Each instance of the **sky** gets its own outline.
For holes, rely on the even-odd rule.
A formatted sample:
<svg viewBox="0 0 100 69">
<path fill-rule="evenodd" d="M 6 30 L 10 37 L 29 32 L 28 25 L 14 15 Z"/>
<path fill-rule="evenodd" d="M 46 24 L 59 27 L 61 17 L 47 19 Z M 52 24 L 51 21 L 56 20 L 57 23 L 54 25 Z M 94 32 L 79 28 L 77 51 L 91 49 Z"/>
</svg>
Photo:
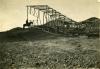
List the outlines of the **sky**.
<svg viewBox="0 0 100 69">
<path fill-rule="evenodd" d="M 26 20 L 26 5 L 49 5 L 51 7 L 52 7 L 68 17 L 76 21 L 82 21 L 91 17 L 96 17 L 100 18 L 100 0 L 0 0 L 0 31 L 5 31 L 11 29 L 15 27 L 22 27 Z"/>
</svg>

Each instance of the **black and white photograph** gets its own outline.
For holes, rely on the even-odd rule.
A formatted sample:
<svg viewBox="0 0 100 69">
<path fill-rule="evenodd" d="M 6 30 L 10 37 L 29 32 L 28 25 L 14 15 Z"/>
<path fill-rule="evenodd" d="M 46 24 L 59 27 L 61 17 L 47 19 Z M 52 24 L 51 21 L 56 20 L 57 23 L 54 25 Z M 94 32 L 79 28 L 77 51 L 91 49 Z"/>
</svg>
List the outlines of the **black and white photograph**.
<svg viewBox="0 0 100 69">
<path fill-rule="evenodd" d="M 100 19 L 100 0 L 0 0 L 0 69 L 100 69 Z"/>
</svg>

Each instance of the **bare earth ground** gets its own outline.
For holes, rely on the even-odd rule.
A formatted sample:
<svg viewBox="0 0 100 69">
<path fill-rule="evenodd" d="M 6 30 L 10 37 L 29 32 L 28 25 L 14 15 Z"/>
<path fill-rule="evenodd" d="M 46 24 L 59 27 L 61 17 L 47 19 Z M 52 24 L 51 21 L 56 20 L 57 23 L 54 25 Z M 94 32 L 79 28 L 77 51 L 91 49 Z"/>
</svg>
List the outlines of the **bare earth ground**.
<svg viewBox="0 0 100 69">
<path fill-rule="evenodd" d="M 4 42 L 0 43 L 0 69 L 31 69 L 71 69 L 80 67 L 85 68 L 90 67 L 88 68 L 92 68 L 96 67 L 97 63 L 100 62 L 100 45 L 99 41 L 100 39 L 96 38 L 94 38 L 88 39 L 88 38 L 84 36 L 79 36 L 81 37 L 60 37 L 53 39 L 38 40 L 34 41 L 26 41 L 10 42 Z"/>
</svg>

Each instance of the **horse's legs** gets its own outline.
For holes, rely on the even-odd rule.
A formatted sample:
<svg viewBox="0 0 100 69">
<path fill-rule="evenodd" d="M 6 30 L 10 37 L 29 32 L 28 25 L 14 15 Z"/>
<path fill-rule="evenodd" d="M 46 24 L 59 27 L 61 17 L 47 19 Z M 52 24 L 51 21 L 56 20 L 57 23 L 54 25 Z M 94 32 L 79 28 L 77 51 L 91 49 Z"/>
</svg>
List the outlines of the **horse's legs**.
<svg viewBox="0 0 100 69">
<path fill-rule="evenodd" d="M 25 29 L 26 25 L 30 30 L 31 24 L 32 24 L 34 23 L 29 23 L 27 24 L 23 24 L 23 29 Z"/>
<path fill-rule="evenodd" d="M 23 29 L 25 29 L 25 25 L 23 25 Z"/>
</svg>

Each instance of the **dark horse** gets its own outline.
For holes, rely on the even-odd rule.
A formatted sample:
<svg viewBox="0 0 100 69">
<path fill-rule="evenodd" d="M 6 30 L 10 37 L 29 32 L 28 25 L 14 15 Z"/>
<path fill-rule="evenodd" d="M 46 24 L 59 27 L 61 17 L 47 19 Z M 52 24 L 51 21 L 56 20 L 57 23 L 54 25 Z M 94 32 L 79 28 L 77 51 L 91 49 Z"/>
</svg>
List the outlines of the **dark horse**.
<svg viewBox="0 0 100 69">
<path fill-rule="evenodd" d="M 26 22 L 26 24 L 23 24 L 23 29 L 25 29 L 25 27 L 29 27 L 28 28 L 34 23 L 32 22 Z"/>
</svg>

